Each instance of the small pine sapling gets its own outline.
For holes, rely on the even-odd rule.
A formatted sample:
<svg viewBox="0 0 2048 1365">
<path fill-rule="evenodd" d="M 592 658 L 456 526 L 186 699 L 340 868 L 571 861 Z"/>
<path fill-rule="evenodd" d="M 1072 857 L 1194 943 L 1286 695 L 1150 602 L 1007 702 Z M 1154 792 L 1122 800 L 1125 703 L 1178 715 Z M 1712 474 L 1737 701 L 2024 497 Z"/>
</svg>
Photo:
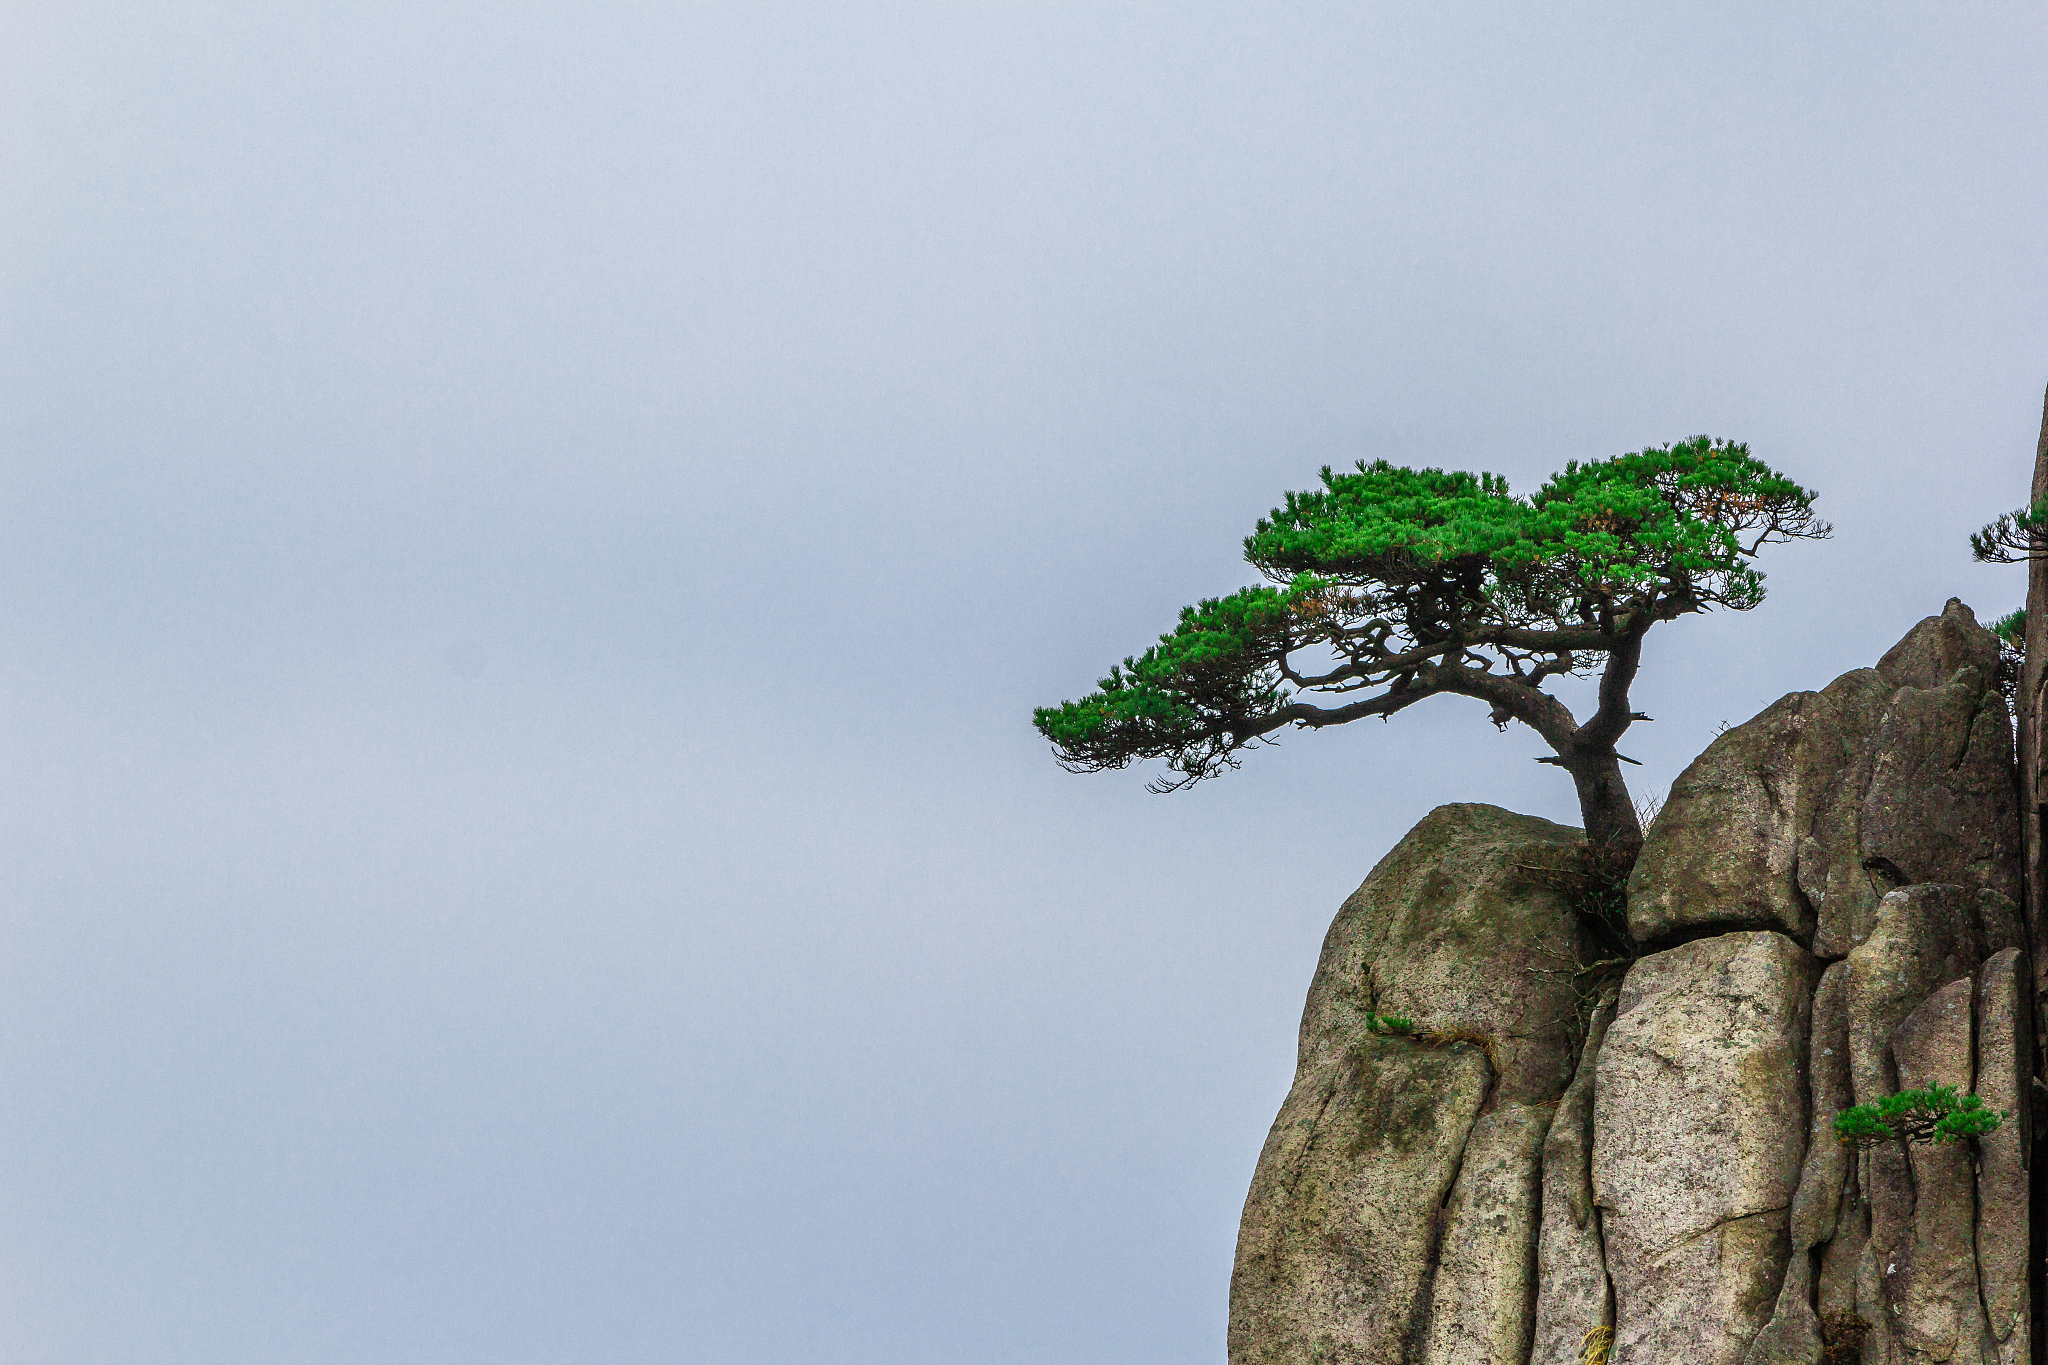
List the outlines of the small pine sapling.
<svg viewBox="0 0 2048 1365">
<path fill-rule="evenodd" d="M 1833 1123 L 1839 1140 L 1864 1148 L 1893 1140 L 1926 1143 L 1943 1143 L 1986 1136 L 1996 1131 L 2008 1115 L 1986 1107 L 1979 1095 L 1959 1095 L 1954 1085 L 1933 1084 L 1923 1089 L 1908 1090 L 1839 1112 Z"/>
</svg>

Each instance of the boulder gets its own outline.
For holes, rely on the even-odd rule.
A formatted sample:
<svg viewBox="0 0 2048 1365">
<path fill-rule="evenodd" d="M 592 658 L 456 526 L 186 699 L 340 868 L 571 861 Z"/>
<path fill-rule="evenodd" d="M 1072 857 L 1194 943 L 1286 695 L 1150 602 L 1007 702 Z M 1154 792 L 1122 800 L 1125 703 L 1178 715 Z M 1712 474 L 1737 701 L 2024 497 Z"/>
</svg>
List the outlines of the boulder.
<svg viewBox="0 0 2048 1365">
<path fill-rule="evenodd" d="M 1528 1357 L 1536 1283 L 1536 1248 L 1540 1192 L 1537 1167 L 1551 1113 L 1535 1106 L 1510 1104 L 1479 1117 L 1469 1134 L 1459 1175 L 1445 1211 L 1442 1248 L 1432 1290 L 1432 1303 L 1422 1365 L 1523 1365 Z"/>
<path fill-rule="evenodd" d="M 1927 688 L 1901 688 L 1890 701 L 1876 740 L 1871 781 L 1861 812 L 1859 846 L 1864 864 L 1892 869 L 1901 883 L 1940 882 L 1991 890 L 2016 903 L 2020 891 L 2017 872 L 2019 831 L 2013 769 L 2011 728 L 2005 704 L 1990 675 L 1967 666 L 1945 684 Z"/>
<path fill-rule="evenodd" d="M 1657 943 L 1679 932 L 1708 926 L 1776 928 L 1805 941 L 1812 936 L 1812 914 L 1796 889 L 1794 874 L 1797 847 L 1795 757 L 1805 730 L 1812 693 L 1792 693 L 1745 724 L 1722 734 L 1678 776 L 1646 837 L 1629 886 L 1630 930 L 1638 942 Z"/>
<path fill-rule="evenodd" d="M 1339 911 L 1325 940 L 1305 1007 L 1299 1040 L 1302 1063 L 1322 1051 L 1342 1051 L 1367 1028 L 1372 1011 L 1410 1018 L 1418 1034 L 1454 1030 L 1484 1036 L 1500 1072 L 1500 1102 L 1541 1102 L 1560 1094 L 1574 1062 L 1571 1031 L 1577 1008 L 1569 974 L 1589 947 L 1579 918 L 1544 870 L 1564 866 L 1582 837 L 1579 830 L 1479 803 L 1441 806 L 1422 819 L 1375 868 Z"/>
<path fill-rule="evenodd" d="M 1782 933 L 1750 931 L 1700 939 L 1639 959 L 1629 970 L 1596 1067 L 1592 1176 L 1615 1298 L 1614 1365 L 1737 1365 L 1772 1312 L 1784 1278 L 1789 1252 L 1789 1213 L 1803 1158 L 1807 1129 L 1807 1048 L 1812 990 L 1820 969 L 1812 957 Z"/>
<path fill-rule="evenodd" d="M 1925 618 L 1881 658 L 1875 669 L 1890 687 L 1926 689 L 1942 686 L 1964 668 L 1973 668 L 1987 679 L 1994 676 L 2001 650 L 1997 638 L 1977 623 L 1974 613 L 1959 600 L 1950 598 L 1941 615 Z"/>
<path fill-rule="evenodd" d="M 1864 867 L 1860 841 L 1861 816 L 1875 761 L 1875 743 L 1887 704 L 1896 691 L 1874 667 L 1843 674 L 1818 693 L 1800 757 L 1799 834 L 1794 880 L 1814 915 L 1816 928 L 1815 951 L 1825 957 L 1838 957 L 1847 951 L 1846 944 L 1834 944 L 1821 926 L 1859 924 L 1867 931 L 1868 919 L 1878 900 L 1896 883 L 1879 869 Z"/>
<path fill-rule="evenodd" d="M 1295 1080 L 1262 1152 L 1245 1207 L 1232 1286 L 1228 1357 L 1233 1365 L 1301 1365 L 1335 1359 L 1367 1365 L 1410 1365 L 1428 1348 L 1463 1361 L 1516 1331 L 1526 1346 L 1530 1271 L 1516 1289 L 1489 1280 L 1534 1257 L 1540 1110 L 1570 1079 L 1577 1005 L 1570 972 L 1587 947 L 1578 917 L 1544 869 L 1563 866 L 1581 838 L 1577 830 L 1483 805 L 1453 805 L 1432 811 L 1385 857 L 1341 908 L 1327 936 L 1303 1016 Z M 1409 1017 L 1420 1037 L 1390 1037 L 1372 1032 L 1374 1012 Z M 1446 1219 L 1445 1202 L 1468 1163 L 1456 1217 Z M 1432 1305 L 1443 1260 L 1439 1334 L 1431 1337 Z M 1490 1112 L 1472 1154 L 1466 1150 L 1482 1111 Z M 1506 1323 L 1506 1304 L 1521 1302 L 1518 1323 Z"/>
<path fill-rule="evenodd" d="M 1953 598 L 1941 614 L 1918 623 L 1875 667 L 1844 674 L 1819 693 L 1790 693 L 1750 721 L 1720 736 L 1680 775 L 1647 835 L 1630 883 L 1630 929 L 1637 941 L 1656 945 L 1684 936 L 1749 927 L 1784 931 L 1826 958 L 1840 958 L 1869 934 L 1881 895 L 1899 885 L 1938 881 L 1994 891 L 2018 904 L 2018 828 L 2009 715 L 1996 683 L 1997 639 Z"/>
<path fill-rule="evenodd" d="M 2015 907 L 2020 899 L 2019 826 L 2009 711 L 1997 684 L 1998 641 L 1959 600 L 1951 599 L 1940 616 L 1925 618 L 1881 660 L 1875 672 L 1892 691 L 1870 747 L 1868 784 L 1857 810 L 1855 840 L 1827 850 L 1830 868 L 1852 862 L 1890 886 L 1943 882 L 1997 893 Z M 1842 956 L 1868 936 L 1876 915 L 1871 896 L 1864 893 L 1817 902 L 1816 952 L 1828 957 Z"/>
</svg>

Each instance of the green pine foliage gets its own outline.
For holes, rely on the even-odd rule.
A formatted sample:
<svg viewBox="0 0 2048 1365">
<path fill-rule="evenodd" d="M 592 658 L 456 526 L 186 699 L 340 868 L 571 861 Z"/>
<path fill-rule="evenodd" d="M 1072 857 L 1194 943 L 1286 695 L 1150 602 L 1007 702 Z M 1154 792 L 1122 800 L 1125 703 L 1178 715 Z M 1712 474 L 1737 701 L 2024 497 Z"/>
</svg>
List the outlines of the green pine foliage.
<svg viewBox="0 0 2048 1365">
<path fill-rule="evenodd" d="M 1536 726 L 1564 754 L 1576 721 L 1539 689 L 1549 677 L 1591 671 L 1605 654 L 1626 653 L 1632 677 L 1636 643 L 1653 622 L 1720 606 L 1745 611 L 1763 600 L 1763 579 L 1750 562 L 1763 544 L 1829 534 L 1811 510 L 1814 496 L 1731 442 L 1701 437 L 1602 461 L 1572 464 L 1528 497 L 1515 496 L 1500 476 L 1360 462 L 1353 472 L 1322 471 L 1321 488 L 1289 495 L 1244 541 L 1245 556 L 1270 582 L 1183 609 L 1175 629 L 1116 668 L 1086 697 L 1034 711 L 1034 721 L 1070 771 L 1101 771 L 1151 757 L 1165 759 L 1171 776 L 1154 786 L 1169 790 L 1237 766 L 1237 752 L 1289 724 L 1315 727 L 1394 712 L 1426 696 L 1448 691 L 1488 701 L 1497 725 L 1517 718 Z M 1629 722 L 1624 675 L 1600 736 L 1607 749 Z M 1335 707 L 1311 706 L 1309 696 L 1335 698 Z"/>
<path fill-rule="evenodd" d="M 1869 1146 L 1897 1139 L 1913 1142 L 1944 1143 L 1985 1136 L 1996 1131 L 2008 1115 L 1986 1107 L 1979 1095 L 1958 1095 L 1956 1086 L 1935 1084 L 1922 1089 L 1909 1090 L 1839 1112 L 1833 1123 L 1839 1140 L 1859 1146 Z"/>
<path fill-rule="evenodd" d="M 1762 601 L 1762 577 L 1748 564 L 1743 532 L 1767 526 L 1772 516 L 1809 508 L 1814 496 L 1750 456 L 1746 446 L 1704 438 L 1597 462 L 1571 464 L 1528 499 L 1515 498 L 1499 476 L 1400 469 L 1383 460 L 1342 475 L 1323 470 L 1321 491 L 1291 494 L 1246 540 L 1246 558 L 1270 577 L 1329 575 L 1350 583 L 1419 583 L 1445 577 L 1508 615 L 1536 623 L 1650 597 L 1678 576 L 1704 601 L 1744 610 Z"/>
<path fill-rule="evenodd" d="M 1997 680 L 2009 706 L 2015 704 L 2026 653 L 2026 633 L 2027 613 L 2023 607 L 1997 619 L 1990 628 L 2000 641 L 2000 654 Z"/>
<path fill-rule="evenodd" d="M 2000 517 L 1969 537 L 1974 558 L 1980 562 L 2005 564 L 2025 562 L 2048 555 L 2048 497 Z M 2002 643 L 1998 681 L 2009 704 L 2015 700 L 2025 653 L 2026 613 L 2024 607 L 1997 620 L 1990 628 Z"/>
<path fill-rule="evenodd" d="M 2048 497 L 2028 506 L 2003 515 L 1970 536 L 1974 559 L 1988 563 L 2019 563 L 2048 554 Z"/>
</svg>

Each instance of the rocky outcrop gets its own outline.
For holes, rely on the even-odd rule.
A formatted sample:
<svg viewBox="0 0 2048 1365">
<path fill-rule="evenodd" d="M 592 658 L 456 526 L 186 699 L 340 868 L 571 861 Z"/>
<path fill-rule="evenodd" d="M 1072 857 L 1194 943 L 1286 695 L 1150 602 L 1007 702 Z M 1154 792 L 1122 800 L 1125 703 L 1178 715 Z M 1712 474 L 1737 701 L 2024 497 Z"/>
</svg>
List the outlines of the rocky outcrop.
<svg viewBox="0 0 2048 1365">
<path fill-rule="evenodd" d="M 2041 721 L 2048 682 L 2048 557 L 2035 557 L 2027 563 L 2028 583 L 2022 657 L 2015 697 L 2024 876 L 2027 886 L 2027 903 L 2035 907 L 2048 906 L 2048 843 L 2044 839 L 2042 812 L 2048 804 L 2048 747 L 2041 743 Z M 2048 396 L 2044 396 L 2043 412 L 2028 506 L 2048 500 Z M 2048 983 L 2040 975 L 2048 972 L 2048 944 L 2042 943 L 2042 916 L 2037 908 L 2029 950 L 2034 960 L 2037 993 L 2048 994 Z"/>
<path fill-rule="evenodd" d="M 1434 810 L 1379 864 L 1342 908 L 1328 933 L 1304 1014 L 1295 1080 L 1262 1152 L 1244 1212 L 1232 1285 L 1230 1360 L 1236 1365 L 1345 1361 L 1399 1365 L 1420 1359 L 1519 1363 L 1526 1348 L 1536 1248 L 1538 1157 L 1550 1110 L 1571 1073 L 1579 1005 L 1570 974 L 1586 948 L 1577 915 L 1541 871 L 1576 846 L 1578 831 L 1489 806 L 1457 805 Z M 1409 1017 L 1416 1036 L 1398 1038 L 1373 1032 L 1375 1014 Z"/>
<path fill-rule="evenodd" d="M 1444 806 L 1417 825 L 1345 904 L 1330 929 L 1304 1014 L 1295 1081 L 1263 1151 L 1244 1215 L 1232 1288 L 1231 1365 L 1585 1365 L 1772 1365 L 2017 1365 L 2040 1358 L 2034 1345 L 2033 1144 L 2039 998 L 2023 895 L 2011 730 L 1996 678 L 1997 643 L 1954 601 L 1869 667 L 1788 697 L 1721 737 L 1685 771 L 1652 827 L 1629 883 L 1628 923 L 1641 955 L 1620 968 L 1593 964 L 1597 936 L 1567 895 L 1579 832 L 1485 806 Z M 1968 1143 L 1847 1147 L 1832 1131 L 1841 1110 L 1933 1082 L 1973 1091 L 2009 1117 L 1996 1133 Z M 1374 1021 L 1392 1013 L 1413 1019 L 1415 1035 L 1392 1036 Z"/>
<path fill-rule="evenodd" d="M 1961 602 L 1951 600 L 1942 615 L 1923 620 L 1873 668 L 1847 673 L 1818 693 L 1793 693 L 1717 740 L 1681 774 L 1647 835 L 1629 887 L 1631 934 L 1646 944 L 1745 926 L 1783 931 L 1825 958 L 1841 957 L 1869 934 L 1879 898 L 1896 885 L 1939 882 L 1995 891 L 2017 906 L 2019 895 L 2019 829 L 2012 772 L 2010 720 L 1997 681 L 1999 643 Z"/>
<path fill-rule="evenodd" d="M 1640 959 L 1630 968 L 1599 1056 L 1594 1105 L 1593 1194 L 1600 1211 L 1615 1305 L 1615 1360 L 1736 1365 L 1772 1312 L 1789 1254 L 1788 1221 L 1807 1137 L 1806 1046 L 1817 963 L 1782 933 L 1742 932 L 1693 941 Z"/>
<path fill-rule="evenodd" d="M 2022 1108 L 2031 1015 L 2019 989 L 2028 969 L 2018 948 L 2000 944 L 2013 930 L 2004 898 L 1948 884 L 1904 887 L 1881 898 L 1866 941 L 1825 971 L 1814 997 L 1810 1055 L 1812 1122 L 1789 1222 L 1789 1259 L 1770 1321 L 1751 1344 L 1748 1365 L 1785 1361 L 1817 1362 L 1829 1323 L 1861 1335 L 1860 1359 L 1870 1365 L 1925 1361 L 2026 1360 L 2032 1325 L 2026 1285 L 2028 1126 Z M 1979 1145 L 1980 1175 L 1967 1145 L 1877 1144 L 1854 1157 L 1823 1127 L 1843 1108 L 1932 1083 L 1977 1088 L 1990 1104 L 2014 1115 L 2010 1126 Z M 1983 1069 L 1995 1057 L 1998 1076 Z"/>
<path fill-rule="evenodd" d="M 1857 849 L 1862 865 L 1903 883 L 1943 883 L 1994 891 L 2016 907 L 2020 898 L 2019 841 L 2011 722 L 1997 679 L 1999 646 L 1995 636 L 1978 625 L 1967 607 L 1952 600 L 1943 615 L 1924 621 L 1880 660 L 1876 671 L 1888 686 L 1896 687 L 1875 740 L 1870 785 L 1860 809 Z M 1821 903 L 1819 951 L 1832 956 L 1860 942 L 1866 922 L 1852 911 Z"/>
</svg>

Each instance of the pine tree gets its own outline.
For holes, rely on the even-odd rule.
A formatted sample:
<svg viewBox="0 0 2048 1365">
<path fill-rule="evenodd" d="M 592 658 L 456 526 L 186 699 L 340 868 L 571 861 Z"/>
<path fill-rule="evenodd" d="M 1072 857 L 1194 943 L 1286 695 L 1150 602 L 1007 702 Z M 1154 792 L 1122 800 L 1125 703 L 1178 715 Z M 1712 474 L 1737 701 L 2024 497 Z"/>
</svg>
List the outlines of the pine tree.
<svg viewBox="0 0 2048 1365">
<path fill-rule="evenodd" d="M 1500 476 L 1359 462 L 1354 473 L 1323 470 L 1320 489 L 1289 495 L 1244 541 L 1245 557 L 1269 582 L 1183 609 L 1176 629 L 1111 671 L 1092 695 L 1034 712 L 1035 722 L 1070 771 L 1115 770 L 1139 759 L 1164 759 L 1169 773 L 1153 789 L 1174 790 L 1237 766 L 1241 752 L 1288 726 L 1314 729 L 1399 711 L 1439 693 L 1479 699 L 1500 728 L 1516 720 L 1536 730 L 1574 781 L 1590 841 L 1621 849 L 1640 845 L 1641 830 L 1621 772 L 1617 742 L 1636 719 L 1628 700 L 1647 631 L 1658 622 L 1719 607 L 1747 611 L 1764 600 L 1763 579 L 1751 563 L 1764 545 L 1831 534 L 1811 510 L 1815 496 L 1751 456 L 1744 445 L 1702 438 L 1567 468 L 1527 498 L 1514 495 Z M 1544 686 L 1553 677 L 1599 673 L 1598 706 L 1583 723 Z"/>
</svg>

